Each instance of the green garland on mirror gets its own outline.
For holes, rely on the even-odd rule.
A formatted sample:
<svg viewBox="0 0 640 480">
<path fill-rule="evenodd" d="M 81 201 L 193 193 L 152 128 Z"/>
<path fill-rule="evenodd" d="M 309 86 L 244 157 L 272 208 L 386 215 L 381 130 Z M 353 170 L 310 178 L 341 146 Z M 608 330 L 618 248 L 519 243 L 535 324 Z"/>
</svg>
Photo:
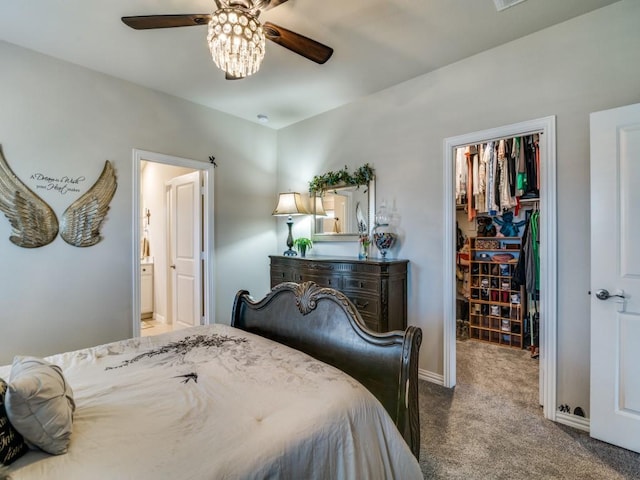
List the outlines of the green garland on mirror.
<svg viewBox="0 0 640 480">
<path fill-rule="evenodd" d="M 330 171 L 322 175 L 314 176 L 309 183 L 309 193 L 320 192 L 330 187 L 345 186 L 356 186 L 367 185 L 374 177 L 374 171 L 371 166 L 367 163 L 356 170 L 353 175 L 348 172 L 348 167 L 338 171 Z"/>
</svg>

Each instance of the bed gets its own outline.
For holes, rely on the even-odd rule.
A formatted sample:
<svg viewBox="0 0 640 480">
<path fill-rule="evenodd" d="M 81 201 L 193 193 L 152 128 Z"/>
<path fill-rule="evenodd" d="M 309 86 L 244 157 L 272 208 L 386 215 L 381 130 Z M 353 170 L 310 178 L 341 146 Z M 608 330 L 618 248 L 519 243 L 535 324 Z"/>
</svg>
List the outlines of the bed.
<svg viewBox="0 0 640 480">
<path fill-rule="evenodd" d="M 12 365 L 0 367 L 0 376 L 9 386 L 5 403 L 8 413 L 18 402 L 8 395 L 34 363 L 59 381 L 63 392 L 55 398 L 72 411 L 73 423 L 68 429 L 57 428 L 65 450 L 55 455 L 33 448 L 7 466 L 13 480 L 51 478 L 134 479 L 161 478 L 200 479 L 331 478 L 404 479 L 423 478 L 417 460 L 420 446 L 417 401 L 417 357 L 421 339 L 421 330 L 411 326 L 404 332 L 376 334 L 367 330 L 351 302 L 341 292 L 310 283 L 278 285 L 260 301 L 254 301 L 246 290 L 236 294 L 230 325 L 212 324 L 151 337 L 136 338 L 39 359 L 18 356 Z"/>
</svg>

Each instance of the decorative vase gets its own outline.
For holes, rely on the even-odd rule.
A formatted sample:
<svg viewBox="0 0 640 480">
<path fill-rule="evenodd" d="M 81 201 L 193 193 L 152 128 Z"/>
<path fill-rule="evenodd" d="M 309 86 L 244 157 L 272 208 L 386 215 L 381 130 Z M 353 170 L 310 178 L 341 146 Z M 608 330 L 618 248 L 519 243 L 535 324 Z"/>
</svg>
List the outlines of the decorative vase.
<svg viewBox="0 0 640 480">
<path fill-rule="evenodd" d="M 304 245 L 300 245 L 299 247 L 300 255 L 303 259 L 306 255 L 306 251 L 307 247 Z"/>
<path fill-rule="evenodd" d="M 365 260 L 368 258 L 369 254 L 369 241 L 364 241 L 361 239 L 359 243 L 359 251 L 358 258 L 361 259 Z"/>
<path fill-rule="evenodd" d="M 396 240 L 396 236 L 395 232 L 389 230 L 391 226 L 383 224 L 374 226 L 374 231 L 373 235 L 374 243 L 380 252 L 383 258 L 386 258 L 386 255 L 390 248 L 392 248 Z"/>
<path fill-rule="evenodd" d="M 373 242 L 379 250 L 382 257 L 386 259 L 386 255 L 396 242 L 397 236 L 395 229 L 390 222 L 390 217 L 384 204 L 377 210 L 375 219 L 376 224 L 372 232 Z"/>
</svg>

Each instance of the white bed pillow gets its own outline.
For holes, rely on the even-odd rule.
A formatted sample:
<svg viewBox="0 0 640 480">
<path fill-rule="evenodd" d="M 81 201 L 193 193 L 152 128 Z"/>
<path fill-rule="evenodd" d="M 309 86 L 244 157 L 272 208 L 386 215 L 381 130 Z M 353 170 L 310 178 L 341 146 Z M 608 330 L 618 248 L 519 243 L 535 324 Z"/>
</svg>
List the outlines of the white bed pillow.
<svg viewBox="0 0 640 480">
<path fill-rule="evenodd" d="M 61 369 L 57 366 L 38 358 L 17 356 L 13 362 L 5 402 L 6 411 L 11 423 L 29 444 L 39 448 L 46 452 L 53 454 L 61 454 L 66 453 L 72 430 L 72 423 L 75 404 L 72 391 L 65 379 Z"/>
</svg>

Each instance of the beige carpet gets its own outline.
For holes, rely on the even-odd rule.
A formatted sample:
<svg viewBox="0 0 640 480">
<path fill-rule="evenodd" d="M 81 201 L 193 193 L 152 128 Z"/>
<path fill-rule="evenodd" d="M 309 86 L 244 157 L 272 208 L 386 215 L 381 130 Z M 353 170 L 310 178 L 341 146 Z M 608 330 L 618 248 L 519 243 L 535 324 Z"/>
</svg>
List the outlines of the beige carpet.
<svg viewBox="0 0 640 480">
<path fill-rule="evenodd" d="M 579 480 L 640 479 L 640 455 L 590 438 L 587 433 L 546 420 L 538 403 L 537 361 L 531 359 L 528 352 L 469 340 L 457 342 L 458 356 L 457 386 L 452 390 L 424 381 L 420 381 L 421 465 L 425 479 L 490 479 L 529 480 L 564 479 Z"/>
</svg>

